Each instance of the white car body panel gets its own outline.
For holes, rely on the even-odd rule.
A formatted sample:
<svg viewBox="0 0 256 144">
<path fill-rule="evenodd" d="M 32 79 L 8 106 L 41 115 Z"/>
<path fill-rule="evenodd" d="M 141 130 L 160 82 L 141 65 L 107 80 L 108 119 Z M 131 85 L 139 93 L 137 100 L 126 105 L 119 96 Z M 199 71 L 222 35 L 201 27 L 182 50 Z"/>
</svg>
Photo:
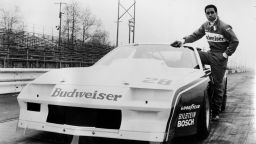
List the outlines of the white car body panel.
<svg viewBox="0 0 256 144">
<path fill-rule="evenodd" d="M 74 135 L 94 136 L 127 139 L 153 141 L 159 142 L 163 141 L 166 135 L 166 130 L 167 124 L 170 114 L 173 101 L 173 96 L 177 89 L 187 84 L 200 78 L 205 73 L 200 69 L 172 68 L 166 66 L 163 62 L 154 60 L 151 61 L 147 60 L 120 60 L 109 66 L 97 66 L 85 68 L 65 68 L 56 70 L 52 70 L 36 79 L 25 87 L 19 95 L 18 100 L 20 107 L 20 114 L 18 126 L 27 129 L 27 128 Z M 48 104 L 55 105 L 103 109 L 112 109 L 121 110 L 122 116 L 120 129 L 108 129 L 92 127 L 86 127 L 48 123 L 46 121 L 48 113 Z M 40 112 L 27 110 L 27 102 L 40 103 Z"/>
</svg>

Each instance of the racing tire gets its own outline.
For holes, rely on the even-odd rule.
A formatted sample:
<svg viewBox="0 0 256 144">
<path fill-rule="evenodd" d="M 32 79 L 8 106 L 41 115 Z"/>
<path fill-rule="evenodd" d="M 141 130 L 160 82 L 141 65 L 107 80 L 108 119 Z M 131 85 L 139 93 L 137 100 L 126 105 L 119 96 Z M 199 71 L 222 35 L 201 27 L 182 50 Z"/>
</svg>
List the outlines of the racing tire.
<svg viewBox="0 0 256 144">
<path fill-rule="evenodd" d="M 222 103 L 221 110 L 221 112 L 225 111 L 226 107 L 227 97 L 227 78 L 226 78 L 224 86 L 224 91 Z"/>
<path fill-rule="evenodd" d="M 197 135 L 200 140 L 202 140 L 208 137 L 210 133 L 211 129 L 211 126 L 210 121 L 211 123 L 210 116 L 210 101 L 207 91 L 205 91 L 205 94 L 201 109 L 200 110 L 198 118 L 197 129 Z"/>
</svg>

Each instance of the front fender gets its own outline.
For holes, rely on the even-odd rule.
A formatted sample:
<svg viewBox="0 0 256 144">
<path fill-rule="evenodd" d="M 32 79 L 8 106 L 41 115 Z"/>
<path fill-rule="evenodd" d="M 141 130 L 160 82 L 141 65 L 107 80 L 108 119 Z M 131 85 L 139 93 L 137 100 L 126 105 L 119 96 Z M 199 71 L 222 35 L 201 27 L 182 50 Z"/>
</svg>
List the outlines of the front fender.
<svg viewBox="0 0 256 144">
<path fill-rule="evenodd" d="M 173 105 L 168 123 L 167 132 L 167 136 L 166 140 L 170 140 L 174 137 L 181 136 L 185 136 L 189 135 L 196 134 L 197 130 L 197 121 L 200 109 L 203 102 L 204 96 L 204 92 L 207 88 L 208 82 L 210 81 L 208 77 L 203 77 L 199 79 L 190 83 L 185 86 L 182 87 L 177 90 L 174 96 Z"/>
</svg>

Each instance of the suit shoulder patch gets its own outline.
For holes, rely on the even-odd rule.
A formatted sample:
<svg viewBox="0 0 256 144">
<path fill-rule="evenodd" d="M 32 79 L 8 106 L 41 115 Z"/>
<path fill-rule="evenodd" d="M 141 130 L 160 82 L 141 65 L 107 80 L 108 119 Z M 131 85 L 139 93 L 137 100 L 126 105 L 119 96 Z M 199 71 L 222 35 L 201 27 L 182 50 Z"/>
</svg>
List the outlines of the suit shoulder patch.
<svg viewBox="0 0 256 144">
<path fill-rule="evenodd" d="M 232 27 L 230 25 L 226 25 L 228 26 L 225 26 L 225 30 L 228 31 L 232 30 Z"/>
<path fill-rule="evenodd" d="M 233 28 L 229 27 L 224 30 L 228 31 L 232 29 Z"/>
</svg>

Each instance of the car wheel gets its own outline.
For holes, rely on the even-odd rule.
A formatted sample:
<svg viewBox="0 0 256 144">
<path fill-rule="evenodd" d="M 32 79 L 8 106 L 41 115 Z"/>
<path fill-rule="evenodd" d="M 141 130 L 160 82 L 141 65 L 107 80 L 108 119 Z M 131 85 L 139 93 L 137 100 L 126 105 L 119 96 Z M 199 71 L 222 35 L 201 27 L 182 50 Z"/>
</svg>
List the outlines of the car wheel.
<svg viewBox="0 0 256 144">
<path fill-rule="evenodd" d="M 222 104 L 221 109 L 222 112 L 225 111 L 227 98 L 227 78 L 226 78 L 224 86 L 224 91 Z"/>
<path fill-rule="evenodd" d="M 210 102 L 207 91 L 205 91 L 205 94 L 202 106 L 199 113 L 197 128 L 198 130 L 197 134 L 200 139 L 204 139 L 208 137 L 209 134 L 211 129 L 210 120 Z"/>
</svg>

